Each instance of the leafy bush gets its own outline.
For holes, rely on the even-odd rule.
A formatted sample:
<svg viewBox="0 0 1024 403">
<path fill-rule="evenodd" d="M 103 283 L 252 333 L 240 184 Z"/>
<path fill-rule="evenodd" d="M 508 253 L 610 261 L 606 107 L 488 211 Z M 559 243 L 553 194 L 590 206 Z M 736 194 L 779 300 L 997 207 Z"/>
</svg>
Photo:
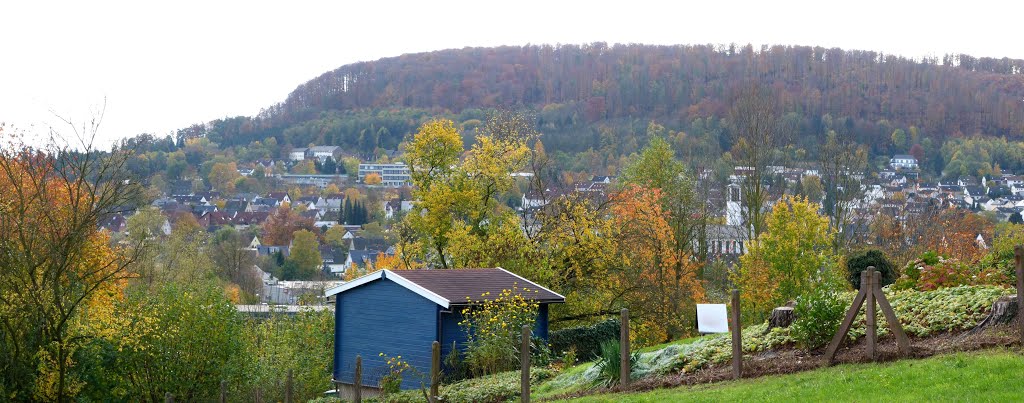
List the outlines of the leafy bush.
<svg viewBox="0 0 1024 403">
<path fill-rule="evenodd" d="M 515 287 L 511 290 L 503 290 L 498 297 L 467 309 L 464 313 L 464 320 L 458 323 L 466 332 L 468 339 L 465 361 L 475 374 L 492 374 L 513 369 L 519 366 L 519 348 L 522 326 L 533 326 L 538 312 L 538 303 L 528 300 Z"/>
<path fill-rule="evenodd" d="M 576 356 L 585 360 L 596 358 L 601 354 L 600 346 L 602 342 L 618 338 L 620 330 L 620 321 L 616 319 L 609 319 L 589 326 L 573 327 L 551 332 L 549 339 L 552 351 L 557 354 L 564 354 L 571 349 L 575 349 Z"/>
<path fill-rule="evenodd" d="M 812 350 L 822 347 L 828 343 L 838 328 L 848 304 L 834 288 L 821 286 L 813 289 L 797 298 L 794 310 L 794 321 L 791 327 L 792 336 L 804 349 Z"/>
<path fill-rule="evenodd" d="M 893 265 L 880 250 L 868 250 L 853 255 L 846 261 L 847 276 L 847 280 L 854 289 L 860 289 L 861 272 L 873 265 L 881 275 L 880 283 L 882 287 L 892 284 L 897 279 L 897 274 Z"/>
<path fill-rule="evenodd" d="M 897 290 L 913 289 L 927 291 L 941 288 L 965 285 L 1007 285 L 1011 283 L 1012 277 L 1007 276 L 1003 267 L 999 265 L 987 264 L 983 260 L 977 264 L 971 264 L 955 259 L 947 259 L 930 252 L 920 258 L 909 263 L 903 270 L 893 287 Z"/>
<path fill-rule="evenodd" d="M 620 383 L 620 372 L 621 348 L 619 340 L 612 340 L 603 341 L 600 347 L 601 353 L 595 366 L 599 372 L 598 380 L 606 386 L 612 386 Z M 635 352 L 630 355 L 630 373 L 631 375 L 639 359 L 639 353 Z"/>
<path fill-rule="evenodd" d="M 1008 284 L 1014 284 L 1016 277 L 1014 259 L 1014 248 L 1018 245 L 1024 244 L 1024 225 L 1010 224 L 1000 224 L 996 229 L 994 238 L 992 245 L 987 254 L 980 259 L 979 266 L 983 269 L 988 269 L 1005 274 Z"/>
</svg>

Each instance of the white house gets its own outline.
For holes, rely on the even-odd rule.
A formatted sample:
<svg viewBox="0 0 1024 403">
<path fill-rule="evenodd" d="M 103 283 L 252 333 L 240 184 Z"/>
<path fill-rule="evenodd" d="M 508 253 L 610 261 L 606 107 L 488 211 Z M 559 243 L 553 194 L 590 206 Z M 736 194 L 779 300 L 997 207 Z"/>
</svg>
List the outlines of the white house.
<svg viewBox="0 0 1024 403">
<path fill-rule="evenodd" d="M 293 148 L 289 153 L 289 159 L 293 161 L 301 161 L 305 160 L 307 148 Z"/>
<path fill-rule="evenodd" d="M 329 157 L 336 160 L 340 154 L 340 147 L 336 146 L 315 146 L 308 149 L 307 154 L 314 158 L 318 159 L 319 161 L 323 162 Z"/>
<path fill-rule="evenodd" d="M 890 161 L 890 166 L 894 169 L 918 169 L 918 162 L 915 156 L 904 154 L 898 154 L 893 157 Z"/>
</svg>

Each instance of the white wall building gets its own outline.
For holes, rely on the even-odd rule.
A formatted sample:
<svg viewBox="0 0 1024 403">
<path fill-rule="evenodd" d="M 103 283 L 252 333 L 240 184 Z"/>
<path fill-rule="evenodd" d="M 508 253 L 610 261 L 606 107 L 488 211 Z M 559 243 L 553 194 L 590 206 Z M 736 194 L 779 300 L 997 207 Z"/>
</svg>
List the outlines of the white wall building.
<svg viewBox="0 0 1024 403">
<path fill-rule="evenodd" d="M 400 162 L 396 163 L 364 163 L 359 165 L 358 179 L 360 183 L 365 183 L 365 179 L 367 175 L 374 173 L 380 176 L 382 181 L 381 185 L 392 187 L 399 187 L 411 184 L 411 177 L 409 168 L 405 163 Z"/>
<path fill-rule="evenodd" d="M 918 169 L 918 161 L 914 156 L 910 155 L 900 154 L 902 155 L 895 155 L 890 161 L 890 166 L 894 169 Z"/>
<path fill-rule="evenodd" d="M 289 153 L 289 159 L 293 161 L 302 161 L 305 159 L 307 148 L 293 148 Z"/>
</svg>

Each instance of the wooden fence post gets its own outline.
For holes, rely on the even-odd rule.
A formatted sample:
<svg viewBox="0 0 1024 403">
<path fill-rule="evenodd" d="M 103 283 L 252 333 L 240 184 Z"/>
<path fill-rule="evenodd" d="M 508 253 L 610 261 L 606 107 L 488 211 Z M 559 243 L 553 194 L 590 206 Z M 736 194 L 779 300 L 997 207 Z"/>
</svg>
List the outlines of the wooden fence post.
<svg viewBox="0 0 1024 403">
<path fill-rule="evenodd" d="M 362 360 L 360 355 L 356 355 L 355 367 L 354 380 L 353 384 L 354 388 L 353 395 L 353 401 L 357 403 L 361 403 L 362 382 Z"/>
<path fill-rule="evenodd" d="M 877 344 L 877 324 L 875 298 L 874 290 L 875 272 L 874 266 L 869 266 L 866 270 L 862 272 L 862 281 L 860 285 L 862 292 L 866 292 L 866 340 L 867 344 L 866 349 L 866 353 L 869 359 L 873 361 L 877 359 L 877 354 L 876 350 Z"/>
<path fill-rule="evenodd" d="M 742 376 L 742 352 L 740 300 L 739 295 L 739 290 L 733 288 L 732 293 L 732 310 L 731 314 L 732 322 L 732 350 L 733 354 L 732 363 L 734 379 L 740 379 Z"/>
<path fill-rule="evenodd" d="M 227 403 L 227 381 L 223 379 L 220 383 L 220 392 L 219 403 Z"/>
<path fill-rule="evenodd" d="M 631 380 L 630 344 L 629 335 L 629 313 L 628 309 L 624 308 L 620 310 L 620 385 L 628 385 Z"/>
<path fill-rule="evenodd" d="M 430 402 L 436 402 L 439 396 L 440 371 L 441 357 L 441 349 L 440 344 L 437 340 L 432 343 L 432 356 L 430 382 L 431 382 L 429 398 Z"/>
<path fill-rule="evenodd" d="M 173 396 L 170 392 L 166 392 L 165 395 L 165 403 L 172 403 L 174 402 L 174 398 Z"/>
<path fill-rule="evenodd" d="M 522 325 L 521 346 L 521 399 L 522 403 L 529 403 L 530 399 L 530 369 L 531 337 L 532 331 L 529 325 Z"/>
<path fill-rule="evenodd" d="M 289 369 L 287 375 L 285 387 L 284 399 L 285 403 L 293 403 L 293 373 L 292 369 Z"/>
<path fill-rule="evenodd" d="M 1017 314 L 1018 322 L 1020 325 L 1020 340 L 1022 345 L 1024 345 L 1024 246 L 1018 244 L 1015 248 L 1015 257 L 1016 275 L 1017 301 L 1018 307 Z"/>
</svg>

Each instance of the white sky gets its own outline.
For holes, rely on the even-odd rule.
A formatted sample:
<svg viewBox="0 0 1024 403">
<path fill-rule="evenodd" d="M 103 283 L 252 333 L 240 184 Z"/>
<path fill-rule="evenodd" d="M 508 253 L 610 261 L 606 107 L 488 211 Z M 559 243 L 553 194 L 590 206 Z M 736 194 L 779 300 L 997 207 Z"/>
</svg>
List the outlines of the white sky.
<svg viewBox="0 0 1024 403">
<path fill-rule="evenodd" d="M 1015 1 L 976 1 L 945 4 L 938 1 L 662 1 L 536 1 L 532 0 L 482 1 L 206 1 L 178 0 L 161 2 L 3 1 L 0 5 L 0 121 L 39 133 L 55 121 L 53 113 L 81 122 L 106 101 L 106 113 L 100 136 L 107 141 L 146 132 L 163 135 L 178 128 L 226 116 L 249 115 L 282 100 L 299 84 L 344 64 L 417 52 L 472 46 L 606 42 L 613 43 L 687 44 L 719 43 L 810 45 L 879 51 L 916 57 L 955 53 L 1024 59 L 1021 6 Z"/>
</svg>

